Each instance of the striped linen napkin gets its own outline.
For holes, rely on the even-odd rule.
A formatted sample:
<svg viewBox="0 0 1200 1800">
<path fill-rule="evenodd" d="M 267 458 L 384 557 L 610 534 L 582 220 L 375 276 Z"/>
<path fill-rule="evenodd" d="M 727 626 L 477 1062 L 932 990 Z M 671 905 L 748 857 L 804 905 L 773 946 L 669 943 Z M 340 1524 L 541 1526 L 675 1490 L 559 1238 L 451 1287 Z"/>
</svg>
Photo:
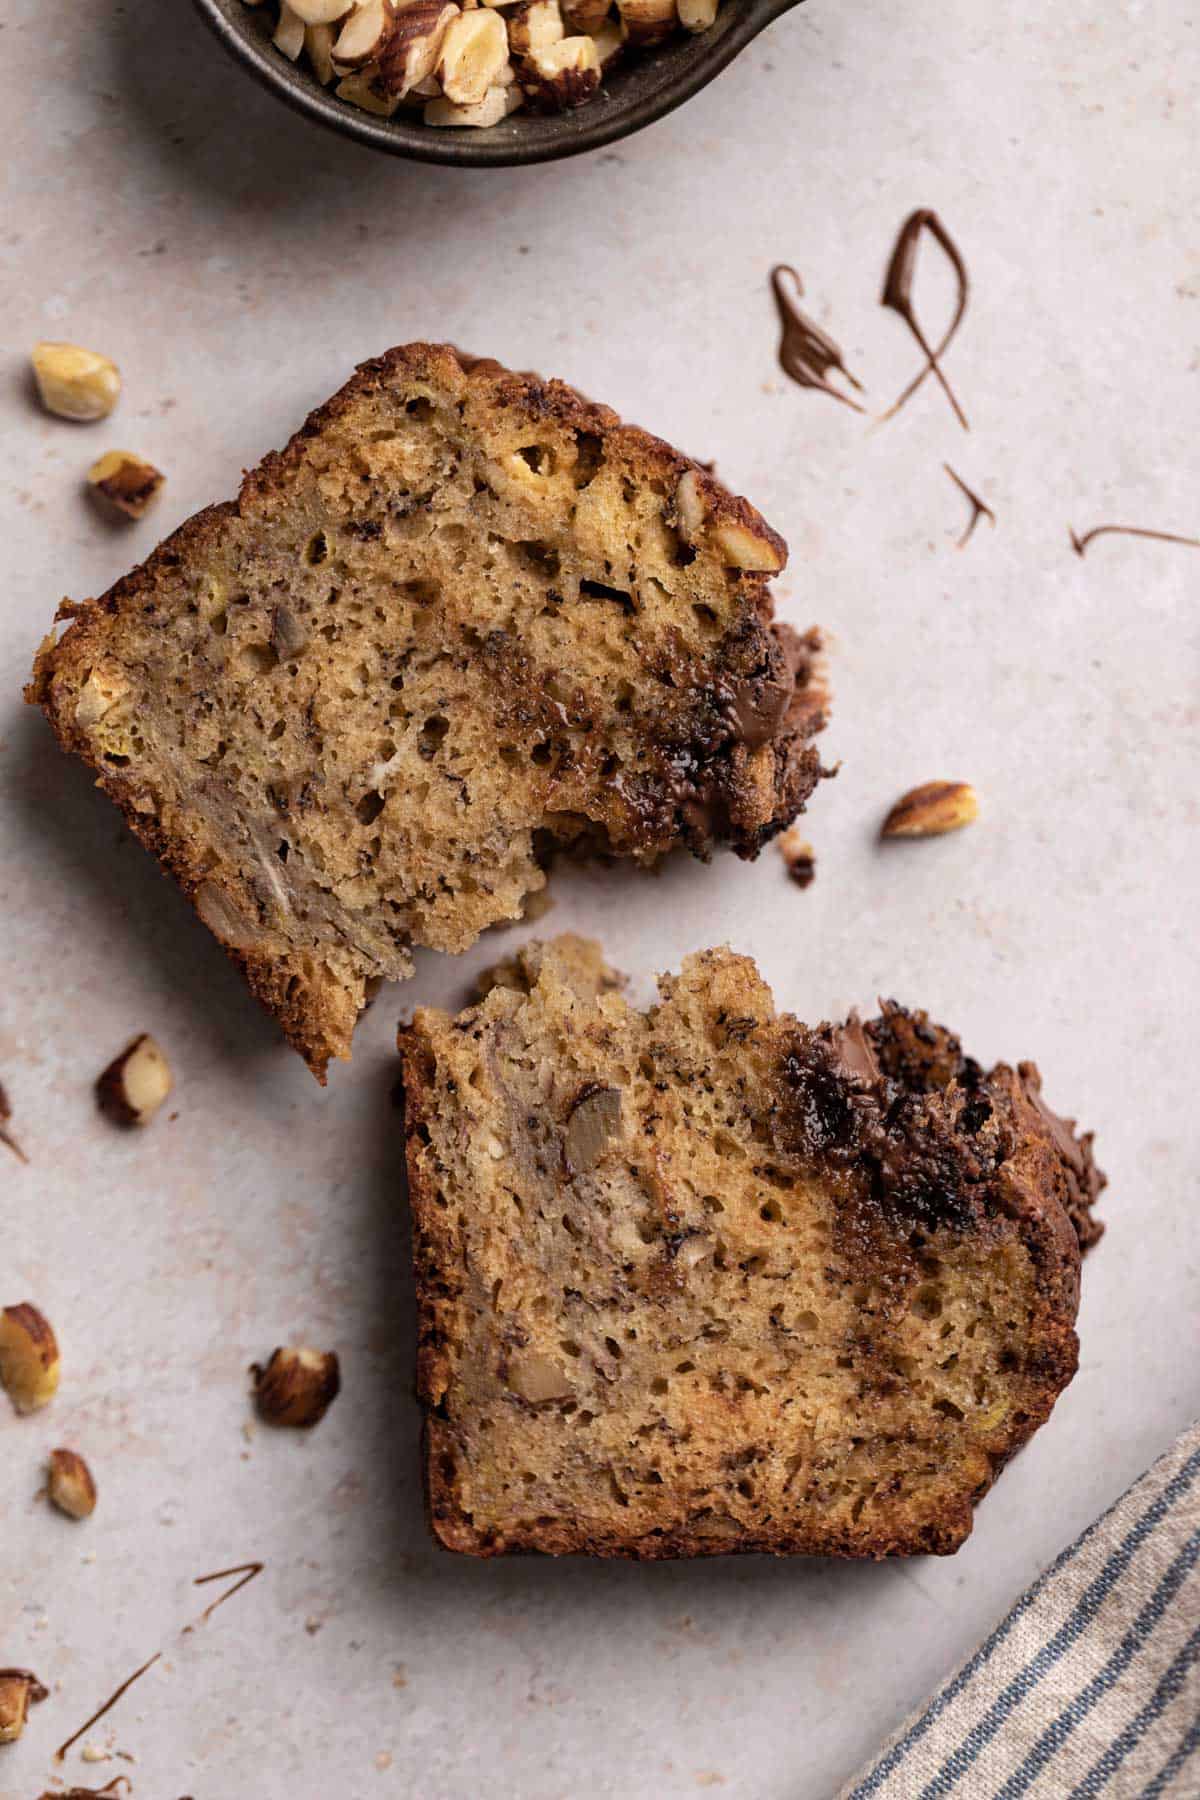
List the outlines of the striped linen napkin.
<svg viewBox="0 0 1200 1800">
<path fill-rule="evenodd" d="M 1043 1573 L 978 1650 L 886 1744 L 870 1766 L 842 1790 L 838 1800 L 938 1800 L 953 1793 L 961 1800 L 1049 1800 L 1070 1796 L 1075 1800 L 1199 1800 L 1200 1785 L 1200 1427 L 1198 1423 Z"/>
</svg>

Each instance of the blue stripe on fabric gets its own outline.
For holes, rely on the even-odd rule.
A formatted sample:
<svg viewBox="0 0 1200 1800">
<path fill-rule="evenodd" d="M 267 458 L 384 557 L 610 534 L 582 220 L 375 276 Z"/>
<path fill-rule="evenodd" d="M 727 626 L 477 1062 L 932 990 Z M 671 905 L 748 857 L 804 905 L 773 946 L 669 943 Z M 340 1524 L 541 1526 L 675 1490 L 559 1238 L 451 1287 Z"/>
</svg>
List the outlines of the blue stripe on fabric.
<svg viewBox="0 0 1200 1800">
<path fill-rule="evenodd" d="M 1151 1596 L 1102 1669 L 1097 1672 L 1046 1729 L 1020 1765 L 998 1791 L 995 1800 L 1019 1800 L 1048 1767 L 1079 1724 L 1125 1672 L 1165 1614 L 1200 1557 L 1200 1529 L 1195 1530 L 1172 1561 Z"/>
<path fill-rule="evenodd" d="M 1048 1583 L 1079 1554 L 1127 1496 L 1121 1496 L 1072 1544 L 1066 1547 L 1026 1592 L 953 1679 L 851 1793 L 848 1800 L 869 1800 L 966 1688 L 1040 1596 Z M 1200 1449 L 1189 1457 L 1164 1489 L 1150 1510 L 1157 1515 L 1149 1524 L 1141 1520 L 1130 1535 L 1152 1529 L 1159 1516 L 1155 1509 L 1172 1503 L 1185 1491 L 1200 1465 Z"/>
<path fill-rule="evenodd" d="M 1149 1700 L 1108 1747 L 1085 1777 L 1072 1792 L 1069 1800 L 1093 1800 L 1143 1738 L 1144 1734 L 1178 1696 L 1188 1672 L 1200 1654 L 1200 1626 L 1198 1626 L 1171 1663 Z"/>
<path fill-rule="evenodd" d="M 924 1788 L 921 1800 L 942 1800 L 975 1762 L 981 1750 L 1081 1636 L 1128 1567 L 1141 1546 L 1190 1487 L 1200 1460 L 1197 1450 L 1148 1509 L 1083 1593 L 1069 1617 L 1054 1635 L 1012 1679 L 981 1720 L 976 1721 L 934 1779 Z"/>
<path fill-rule="evenodd" d="M 1184 1765 L 1200 1746 L 1200 1718 L 1198 1718 L 1159 1772 L 1144 1789 L 1140 1800 L 1158 1800 Z"/>
</svg>

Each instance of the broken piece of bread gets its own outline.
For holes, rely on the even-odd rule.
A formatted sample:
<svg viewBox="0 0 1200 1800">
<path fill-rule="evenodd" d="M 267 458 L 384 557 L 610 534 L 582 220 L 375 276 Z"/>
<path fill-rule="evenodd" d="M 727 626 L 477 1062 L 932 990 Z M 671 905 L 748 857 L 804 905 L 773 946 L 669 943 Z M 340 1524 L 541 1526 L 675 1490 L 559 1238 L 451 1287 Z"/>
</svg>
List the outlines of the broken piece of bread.
<svg viewBox="0 0 1200 1800">
<path fill-rule="evenodd" d="M 355 1021 L 378 981 L 407 975 L 411 944 L 460 952 L 544 884 L 540 848 L 573 841 L 649 862 L 681 843 L 703 856 L 718 841 L 749 857 L 800 810 L 821 773 L 811 739 L 822 724 L 822 698 L 811 677 L 815 641 L 774 625 L 766 578 L 784 565 L 786 546 L 752 508 L 679 453 L 562 385 L 420 343 L 370 361 L 290 442 L 246 477 L 238 500 L 197 514 L 101 599 L 60 609 L 71 628 L 41 648 L 27 698 L 43 707 L 62 745 L 91 764 L 139 837 L 161 858 L 320 1079 L 329 1057 L 347 1057 Z"/>
<path fill-rule="evenodd" d="M 458 1017 L 421 1009 L 401 1038 L 420 1321 L 418 1387 L 426 1412 L 426 1485 L 433 1531 L 447 1548 L 483 1556 L 524 1549 L 647 1558 L 753 1551 L 875 1557 L 956 1550 L 1000 1468 L 1044 1420 L 1075 1370 L 1080 1239 L 1097 1235 L 1090 1209 L 1103 1183 L 1085 1138 L 1045 1108 L 1032 1064 L 981 1071 L 949 1033 L 891 1003 L 872 1022 L 810 1028 L 779 1014 L 750 960 L 719 949 L 689 957 L 647 1014 L 627 1005 L 591 943 L 562 938 L 500 967 L 484 1000 Z"/>
</svg>

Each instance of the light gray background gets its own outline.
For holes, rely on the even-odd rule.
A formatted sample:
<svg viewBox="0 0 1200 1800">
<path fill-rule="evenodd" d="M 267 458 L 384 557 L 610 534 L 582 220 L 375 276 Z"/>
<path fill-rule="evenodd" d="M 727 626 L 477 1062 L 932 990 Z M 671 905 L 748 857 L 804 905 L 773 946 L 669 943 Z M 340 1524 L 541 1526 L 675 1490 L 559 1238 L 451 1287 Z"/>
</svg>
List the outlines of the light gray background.
<svg viewBox="0 0 1200 1800">
<path fill-rule="evenodd" d="M 1199 552 L 1110 538 L 1078 561 L 1066 533 L 1108 520 L 1200 533 L 1195 457 L 1200 385 L 1200 16 L 1188 0 L 994 5 L 988 0 L 810 0 L 681 113 L 613 153 L 526 173 L 409 169 L 320 133 L 247 83 L 183 3 L 10 0 L 0 36 L 8 186 L 3 208 L 3 598 L 0 602 L 0 1065 L 33 1166 L 0 1160 L 0 1301 L 34 1297 L 58 1326 L 65 1356 L 61 1397 L 40 1417 L 0 1417 L 0 1662 L 31 1664 L 56 1690 L 0 1764 L 2 1800 L 31 1800 L 52 1775 L 51 1749 L 155 1648 L 166 1657 L 90 1740 L 137 1757 L 66 1771 L 92 1786 L 125 1769 L 137 1800 L 362 1797 L 722 1796 L 802 1800 L 828 1795 L 1070 1537 L 1138 1473 L 1196 1408 L 1195 867 Z M 402 1006 L 464 997 L 470 976 L 511 934 L 383 994 L 324 1093 L 283 1046 L 204 931 L 18 695 L 59 596 L 94 594 L 291 430 L 365 355 L 424 334 L 563 376 L 718 466 L 791 540 L 782 615 L 829 628 L 836 710 L 825 753 L 844 762 L 808 818 L 820 874 L 807 894 L 788 884 L 779 858 L 557 879 L 551 926 L 590 929 L 638 976 L 722 939 L 756 955 L 782 1003 L 813 1019 L 884 992 L 933 1009 L 983 1058 L 1036 1056 L 1052 1102 L 1097 1127 L 1110 1232 L 1085 1273 L 1082 1371 L 1045 1430 L 1004 1476 L 958 1558 L 879 1567 L 753 1561 L 650 1568 L 458 1561 L 433 1552 L 421 1521 L 392 1036 Z M 975 282 L 968 319 L 947 361 L 972 421 L 964 436 L 931 381 L 897 421 L 876 427 L 778 375 L 767 270 L 789 259 L 881 412 L 918 365 L 910 338 L 876 298 L 899 222 L 916 205 L 937 207 L 964 248 Z M 293 1336 L 340 1349 L 346 1391 L 314 1436 L 244 1434 L 246 1364 Z M 23 359 L 39 336 L 74 338 L 118 358 L 126 392 L 108 425 L 73 429 L 30 405 Z M 159 1033 L 178 1071 L 177 1117 L 122 1137 L 95 1118 L 89 1087 L 102 1064 L 138 1029 Z M 942 843 L 879 849 L 881 812 L 912 782 L 970 777 L 983 797 L 980 824 Z M 158 514 L 127 530 L 101 525 L 78 491 L 85 464 L 112 443 L 145 452 L 170 476 Z M 73 1526 L 35 1499 L 41 1457 L 58 1442 L 90 1456 L 102 1495 L 93 1521 Z M 179 1636 L 206 1596 L 190 1578 L 253 1556 L 268 1570 L 199 1632 Z M 987 495 L 1000 521 L 955 549 L 966 512 L 943 458 Z M 950 292 L 926 250 L 921 303 L 934 311 Z"/>
</svg>

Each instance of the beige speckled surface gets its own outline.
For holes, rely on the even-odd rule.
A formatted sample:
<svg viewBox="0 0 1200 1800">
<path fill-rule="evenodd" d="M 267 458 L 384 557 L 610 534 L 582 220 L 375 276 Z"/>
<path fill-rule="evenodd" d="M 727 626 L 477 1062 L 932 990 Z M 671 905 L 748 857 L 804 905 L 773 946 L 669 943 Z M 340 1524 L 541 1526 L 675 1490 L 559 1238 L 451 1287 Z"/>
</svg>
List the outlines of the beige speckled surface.
<svg viewBox="0 0 1200 1800">
<path fill-rule="evenodd" d="M 30 1663 L 54 1690 L 15 1749 L 0 1749 L 0 1800 L 34 1800 L 53 1775 L 52 1748 L 154 1649 L 165 1657 L 89 1740 L 137 1762 L 70 1763 L 60 1774 L 94 1786 L 125 1770 L 138 1800 L 420 1795 L 425 1800 L 720 1795 L 820 1800 L 984 1630 L 1035 1572 L 1148 1462 L 1197 1405 L 1193 1042 L 1198 551 L 1111 538 L 1076 559 L 1066 532 L 1110 519 L 1197 534 L 1196 426 L 1200 381 L 1200 16 L 1187 0 L 998 9 L 979 0 L 807 0 L 702 97 L 618 152 L 543 170 L 473 175 L 405 167 L 319 134 L 243 81 L 178 0 L 147 7 L 12 1 L 0 30 L 8 154 L 1 235 L 6 358 L 0 398 L 6 588 L 0 607 L 0 1068 L 32 1166 L 0 1161 L 0 1302 L 33 1297 L 60 1327 L 65 1378 L 53 1410 L 22 1422 L 0 1410 L 0 1663 Z M 779 860 L 561 879 L 549 926 L 591 929 L 639 976 L 724 938 L 757 955 L 780 1000 L 811 1018 L 887 992 L 936 1010 L 980 1057 L 1036 1055 L 1052 1102 L 1097 1126 L 1111 1226 L 1085 1281 L 1083 1370 L 1047 1428 L 1002 1479 L 958 1559 L 879 1568 L 755 1562 L 639 1569 L 523 1561 L 481 1567 L 434 1554 L 421 1524 L 391 1039 L 401 1005 L 459 998 L 496 942 L 382 995 L 324 1095 L 276 1038 L 219 952 L 17 694 L 58 597 L 93 594 L 290 430 L 365 354 L 425 334 L 564 376 L 719 466 L 791 540 L 783 615 L 831 628 L 840 774 L 809 815 L 818 879 L 801 894 Z M 767 270 L 789 259 L 880 411 L 918 366 L 908 335 L 876 298 L 898 224 L 916 205 L 936 206 L 964 248 L 975 282 L 967 323 L 947 360 L 972 422 L 964 436 L 931 382 L 892 424 L 875 427 L 777 375 Z M 294 1334 L 342 1352 L 345 1393 L 312 1438 L 246 1433 L 245 1365 Z M 110 425 L 78 429 L 39 416 L 25 391 L 24 355 L 38 336 L 78 338 L 119 359 L 126 393 Z M 179 1074 L 174 1112 L 141 1137 L 116 1136 L 92 1112 L 91 1079 L 139 1029 L 159 1034 Z M 938 775 L 975 781 L 982 820 L 954 839 L 879 849 L 873 832 L 900 789 Z M 101 525 L 78 491 L 86 464 L 109 444 L 146 453 L 170 478 L 157 516 L 127 530 Z M 62 1442 L 90 1457 L 102 1497 L 91 1522 L 71 1524 L 36 1499 L 41 1457 Z M 268 1568 L 199 1631 L 178 1635 L 209 1594 L 190 1579 L 254 1556 Z M 989 498 L 999 522 L 956 550 L 965 510 L 943 459 Z"/>
</svg>

